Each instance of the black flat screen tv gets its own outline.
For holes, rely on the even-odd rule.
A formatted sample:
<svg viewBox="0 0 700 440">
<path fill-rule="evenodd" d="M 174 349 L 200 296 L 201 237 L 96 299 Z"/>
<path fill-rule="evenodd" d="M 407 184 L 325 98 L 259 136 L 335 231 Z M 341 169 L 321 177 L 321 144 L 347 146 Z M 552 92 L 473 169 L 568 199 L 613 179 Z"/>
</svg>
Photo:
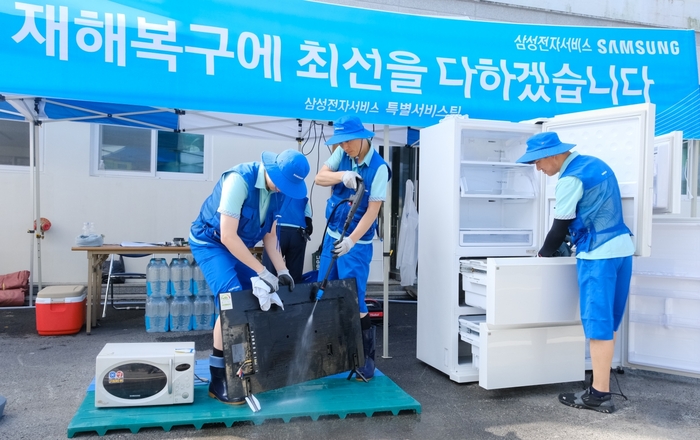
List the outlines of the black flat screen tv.
<svg viewBox="0 0 700 440">
<path fill-rule="evenodd" d="M 320 283 L 299 284 L 290 292 L 287 286 L 281 286 L 278 294 L 284 305 L 284 309 L 273 304 L 268 311 L 261 311 L 258 298 L 249 290 L 231 293 L 231 308 L 222 310 L 226 305 L 220 305 L 221 324 L 223 336 L 228 394 L 230 398 L 242 397 L 339 373 L 353 371 L 364 364 L 362 340 L 355 278 L 328 282 L 322 298 L 316 303 L 314 299 Z"/>
</svg>

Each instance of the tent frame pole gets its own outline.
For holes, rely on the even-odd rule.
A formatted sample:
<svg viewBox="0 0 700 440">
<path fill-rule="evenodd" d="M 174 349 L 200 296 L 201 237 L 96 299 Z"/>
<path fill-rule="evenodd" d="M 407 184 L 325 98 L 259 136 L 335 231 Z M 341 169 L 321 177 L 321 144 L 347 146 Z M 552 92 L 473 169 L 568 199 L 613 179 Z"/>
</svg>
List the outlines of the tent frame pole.
<svg viewBox="0 0 700 440">
<path fill-rule="evenodd" d="M 41 248 L 41 241 L 43 238 L 43 230 L 41 222 L 40 201 L 41 197 L 40 184 L 40 154 L 38 141 L 40 125 L 35 121 L 31 121 L 31 128 L 30 144 L 32 148 L 32 152 L 34 163 L 33 169 L 34 173 L 34 206 L 36 227 L 34 227 L 36 243 L 36 267 L 38 283 L 38 291 L 42 290 L 43 286 L 42 275 Z M 32 294 L 30 294 L 30 305 L 32 305 Z"/>
<path fill-rule="evenodd" d="M 383 216 L 383 312 L 383 358 L 388 359 L 392 357 L 389 354 L 389 294 L 388 290 L 391 248 L 391 185 L 387 185 L 386 199 L 384 203 Z M 390 142 L 389 125 L 384 125 L 384 159 L 387 164 L 390 163 Z"/>
<path fill-rule="evenodd" d="M 30 242 L 30 256 L 29 269 L 30 273 L 29 302 L 31 308 L 34 304 L 34 260 L 35 246 L 37 259 L 36 267 L 37 271 L 38 290 L 42 290 L 41 258 L 41 245 L 40 241 L 43 234 L 41 227 L 40 202 L 40 194 L 39 187 L 40 183 L 39 168 L 39 150 L 37 141 L 39 126 L 35 120 L 31 119 L 29 136 L 30 140 L 30 182 L 32 202 L 32 214 L 34 226 L 30 231 L 33 236 Z"/>
</svg>

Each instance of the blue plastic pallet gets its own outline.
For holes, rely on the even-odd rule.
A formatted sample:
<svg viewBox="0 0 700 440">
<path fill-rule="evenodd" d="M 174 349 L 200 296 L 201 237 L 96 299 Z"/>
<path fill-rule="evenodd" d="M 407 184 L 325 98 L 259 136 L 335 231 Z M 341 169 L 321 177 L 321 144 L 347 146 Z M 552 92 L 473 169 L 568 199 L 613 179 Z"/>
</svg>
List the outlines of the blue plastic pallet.
<svg viewBox="0 0 700 440">
<path fill-rule="evenodd" d="M 144 428 L 160 427 L 167 432 L 175 426 L 192 426 L 199 430 L 207 423 L 222 423 L 230 427 L 236 422 L 252 422 L 258 426 L 267 420 L 280 419 L 286 423 L 296 417 L 308 417 L 315 421 L 322 416 L 334 415 L 342 419 L 351 414 L 365 414 L 368 418 L 377 413 L 391 412 L 395 416 L 404 411 L 421 413 L 421 405 L 377 369 L 375 377 L 367 383 L 355 380 L 347 380 L 347 373 L 327 377 L 262 393 L 256 394 L 262 409 L 255 414 L 247 405 L 226 405 L 208 396 L 208 387 L 202 382 L 194 388 L 194 404 L 123 408 L 95 408 L 94 403 L 94 381 L 89 389 L 83 402 L 68 426 L 67 435 L 70 439 L 80 432 L 95 432 L 101 436 L 112 430 L 130 430 L 133 434 Z M 209 379 L 208 361 L 198 361 L 195 369 L 196 375 Z"/>
</svg>

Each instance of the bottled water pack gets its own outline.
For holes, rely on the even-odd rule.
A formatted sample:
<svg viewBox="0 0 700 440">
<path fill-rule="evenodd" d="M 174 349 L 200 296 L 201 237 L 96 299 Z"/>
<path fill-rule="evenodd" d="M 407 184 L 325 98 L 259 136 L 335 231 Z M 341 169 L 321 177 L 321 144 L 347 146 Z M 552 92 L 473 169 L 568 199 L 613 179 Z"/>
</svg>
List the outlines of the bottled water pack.
<svg viewBox="0 0 700 440">
<path fill-rule="evenodd" d="M 145 324 L 147 332 L 167 332 L 169 328 L 169 316 L 170 310 L 168 300 L 163 296 L 149 296 L 146 303 Z"/>
</svg>

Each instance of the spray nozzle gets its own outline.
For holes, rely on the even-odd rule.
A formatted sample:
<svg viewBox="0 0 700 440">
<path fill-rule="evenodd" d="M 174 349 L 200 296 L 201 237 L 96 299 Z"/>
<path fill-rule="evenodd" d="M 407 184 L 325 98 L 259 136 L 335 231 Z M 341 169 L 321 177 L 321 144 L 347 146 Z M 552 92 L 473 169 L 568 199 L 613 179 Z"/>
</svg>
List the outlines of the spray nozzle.
<svg viewBox="0 0 700 440">
<path fill-rule="evenodd" d="M 316 301 L 320 300 L 324 293 L 327 283 L 327 279 L 324 279 L 320 286 L 319 287 L 314 297 L 313 293 L 312 296 L 312 300 Z"/>
</svg>

